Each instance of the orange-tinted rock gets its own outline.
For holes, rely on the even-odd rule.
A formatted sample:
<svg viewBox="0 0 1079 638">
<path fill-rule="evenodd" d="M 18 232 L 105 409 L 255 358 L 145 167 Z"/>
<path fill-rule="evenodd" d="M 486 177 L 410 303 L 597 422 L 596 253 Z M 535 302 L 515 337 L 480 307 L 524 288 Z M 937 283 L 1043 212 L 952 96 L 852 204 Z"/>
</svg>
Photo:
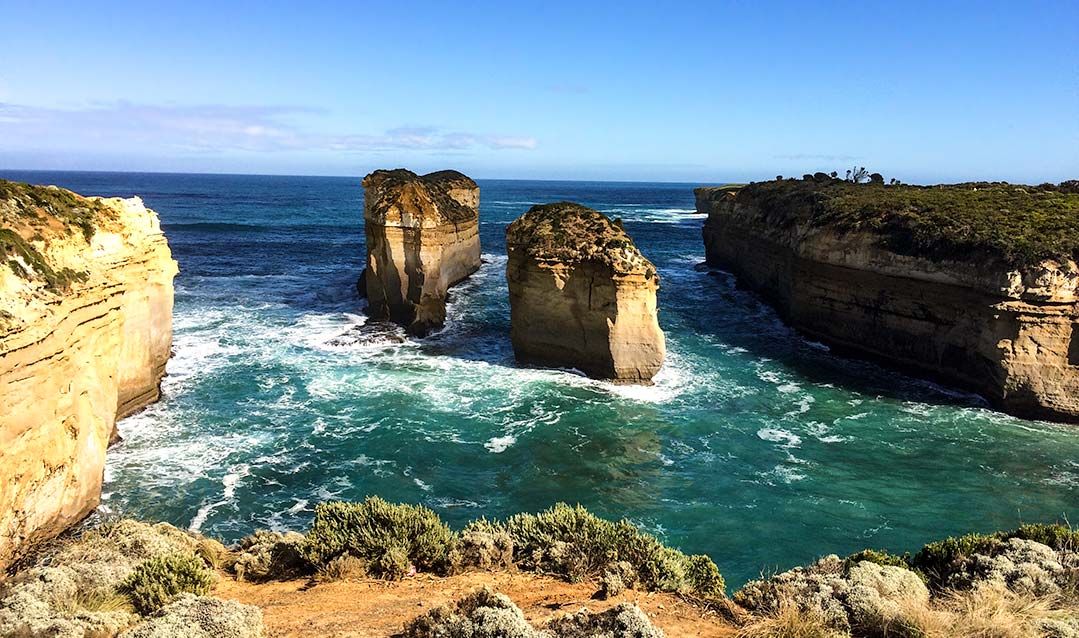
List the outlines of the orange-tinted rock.
<svg viewBox="0 0 1079 638">
<path fill-rule="evenodd" d="M 479 224 L 479 188 L 471 179 L 455 171 L 443 171 L 420 176 L 404 169 L 376 171 L 364 178 L 364 212 L 367 261 L 360 290 L 368 299 L 368 314 L 375 320 L 388 320 L 405 326 L 411 334 L 422 336 L 444 324 L 447 290 L 466 278 L 480 267 Z"/>
</svg>

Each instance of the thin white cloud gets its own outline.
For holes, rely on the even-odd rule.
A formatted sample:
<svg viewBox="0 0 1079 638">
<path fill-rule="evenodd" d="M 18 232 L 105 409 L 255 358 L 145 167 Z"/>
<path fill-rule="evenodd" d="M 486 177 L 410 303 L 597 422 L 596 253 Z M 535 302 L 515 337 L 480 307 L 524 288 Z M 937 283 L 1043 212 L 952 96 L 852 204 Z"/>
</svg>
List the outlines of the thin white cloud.
<svg viewBox="0 0 1079 638">
<path fill-rule="evenodd" d="M 213 105 L 178 106 L 144 105 L 121 102 L 74 109 L 47 108 L 0 103 L 0 149 L 83 148 L 90 146 L 103 150 L 151 147 L 189 152 L 247 151 L 252 152 L 309 151 L 363 152 L 402 150 L 427 151 L 465 151 L 484 148 L 493 150 L 537 148 L 537 140 L 531 137 L 446 130 L 435 127 L 399 127 L 377 134 L 331 134 L 314 132 L 298 121 L 322 112 L 302 107 L 252 107 Z"/>
</svg>

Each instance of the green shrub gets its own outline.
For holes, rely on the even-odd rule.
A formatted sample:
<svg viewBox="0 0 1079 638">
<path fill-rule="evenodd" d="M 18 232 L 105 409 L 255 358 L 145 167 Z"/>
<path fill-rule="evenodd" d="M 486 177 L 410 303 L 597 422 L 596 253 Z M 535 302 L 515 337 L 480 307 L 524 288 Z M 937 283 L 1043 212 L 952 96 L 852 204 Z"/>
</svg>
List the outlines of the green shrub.
<svg viewBox="0 0 1079 638">
<path fill-rule="evenodd" d="M 188 592 L 203 596 L 208 593 L 212 584 L 212 574 L 205 567 L 202 559 L 194 556 L 181 554 L 172 554 L 148 559 L 139 564 L 130 575 L 120 586 L 119 590 L 128 596 L 136 610 L 141 614 L 148 615 L 170 602 L 182 593 Z"/>
<path fill-rule="evenodd" d="M 558 575 L 572 581 L 599 575 L 612 563 L 624 561 L 633 566 L 641 587 L 651 590 L 689 592 L 712 596 L 723 592 L 723 580 L 712 560 L 704 556 L 690 556 L 666 547 L 654 537 L 641 532 L 628 521 L 610 522 L 592 515 L 579 505 L 575 507 L 560 503 L 537 515 L 525 514 L 515 515 L 506 521 L 505 527 L 514 543 L 515 561 L 522 569 Z"/>
<path fill-rule="evenodd" d="M 993 556 L 1004 547 L 1004 541 L 1013 538 L 1018 538 L 1044 544 L 1056 550 L 1072 549 L 1079 548 L 1079 531 L 1071 530 L 1068 526 L 1057 524 L 1025 524 L 1014 530 L 997 532 L 992 534 L 970 534 L 955 538 L 949 538 L 925 545 L 909 562 L 916 571 L 921 571 L 928 578 L 931 585 L 940 588 L 958 565 L 975 554 Z"/>
<path fill-rule="evenodd" d="M 844 560 L 844 569 L 847 571 L 859 562 L 867 561 L 884 566 L 893 566 L 906 568 L 910 567 L 908 555 L 898 556 L 891 554 L 886 550 L 880 550 L 866 549 L 849 556 Z"/>
<path fill-rule="evenodd" d="M 959 537 L 951 537 L 925 545 L 911 560 L 911 566 L 924 573 L 933 587 L 938 589 L 944 585 L 949 575 L 955 571 L 959 564 L 974 554 L 993 555 L 1003 544 L 998 535 L 970 534 Z"/>
<path fill-rule="evenodd" d="M 1044 544 L 1056 550 L 1079 551 L 1079 530 L 1073 530 L 1068 526 L 1057 524 L 1026 524 L 1013 531 L 1001 533 L 1002 539 L 1019 538 Z"/>
<path fill-rule="evenodd" d="M 331 502 L 318 505 L 312 525 L 301 548 L 303 556 L 316 566 L 321 566 L 336 557 L 348 553 L 367 562 L 373 575 L 385 577 L 401 577 L 401 563 L 407 573 L 409 563 L 420 570 L 445 572 L 447 556 L 455 541 L 454 535 L 433 511 L 421 506 L 391 504 L 377 497 L 370 497 L 361 503 Z"/>
</svg>

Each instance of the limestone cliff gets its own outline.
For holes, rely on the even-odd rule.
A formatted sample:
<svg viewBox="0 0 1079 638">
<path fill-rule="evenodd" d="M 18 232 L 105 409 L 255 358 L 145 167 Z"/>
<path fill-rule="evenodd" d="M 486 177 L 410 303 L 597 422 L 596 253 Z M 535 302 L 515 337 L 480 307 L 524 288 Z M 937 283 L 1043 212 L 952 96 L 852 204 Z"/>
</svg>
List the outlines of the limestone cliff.
<svg viewBox="0 0 1079 638">
<path fill-rule="evenodd" d="M 613 222 L 601 213 L 571 202 L 535 206 L 507 227 L 507 272 L 511 309 L 511 336 L 516 358 L 522 362 L 546 366 L 577 368 L 592 377 L 630 383 L 649 383 L 662 366 L 665 355 L 665 337 L 658 323 L 656 297 L 659 281 L 654 267 L 638 250 L 617 220 Z"/>
<path fill-rule="evenodd" d="M 1079 227 L 1079 196 L 1044 188 L 986 184 L 922 187 L 853 184 L 818 178 L 760 183 L 741 188 L 696 188 L 698 212 L 709 214 L 703 232 L 708 262 L 734 272 L 741 282 L 773 303 L 782 317 L 813 339 L 978 392 L 1002 410 L 1023 417 L 1079 422 L 1079 275 L 1073 246 Z"/>
<path fill-rule="evenodd" d="M 171 344 L 172 280 L 177 270 L 154 212 L 145 208 L 141 200 L 85 198 L 57 188 L 29 186 L 0 180 L 0 465 L 0 565 L 6 565 L 30 543 L 52 536 L 85 516 L 98 504 L 107 445 L 115 435 L 115 420 L 156 400 Z"/>
<path fill-rule="evenodd" d="M 480 264 L 479 223 L 479 187 L 470 179 L 457 171 L 442 171 L 420 176 L 404 169 L 375 171 L 364 178 L 364 212 L 367 259 L 361 287 L 368 299 L 368 313 L 375 320 L 389 320 L 405 326 L 410 334 L 423 336 L 444 324 L 447 290 L 477 270 Z"/>
</svg>

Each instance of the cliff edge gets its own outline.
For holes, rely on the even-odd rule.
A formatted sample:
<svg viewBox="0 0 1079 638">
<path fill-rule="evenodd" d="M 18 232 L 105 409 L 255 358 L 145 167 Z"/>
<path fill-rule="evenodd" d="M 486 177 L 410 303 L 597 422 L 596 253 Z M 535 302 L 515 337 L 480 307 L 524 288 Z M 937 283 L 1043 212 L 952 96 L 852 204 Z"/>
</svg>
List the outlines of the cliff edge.
<svg viewBox="0 0 1079 638">
<path fill-rule="evenodd" d="M 507 227 L 507 273 L 511 310 L 511 338 L 517 360 L 545 366 L 576 368 L 592 377 L 627 383 L 650 383 L 665 359 L 665 336 L 659 327 L 656 294 L 660 281 L 653 265 L 642 255 L 618 221 L 612 221 L 601 213 L 574 203 L 564 202 L 535 206 Z"/>
<path fill-rule="evenodd" d="M 1002 411 L 1023 417 L 1079 422 L 1079 193 L 1068 185 L 1032 187 L 997 183 L 974 183 L 926 187 L 851 183 L 819 174 L 799 180 L 780 180 L 739 187 L 696 188 L 698 212 L 709 214 L 703 230 L 707 261 L 736 273 L 741 284 L 762 294 L 788 322 L 812 338 L 983 394 Z"/>
<path fill-rule="evenodd" d="M 87 515 L 99 502 L 106 448 L 114 438 L 116 420 L 156 400 L 171 346 L 172 280 L 178 270 L 154 212 L 145 208 L 141 200 L 88 198 L 54 187 L 40 187 L 0 180 L 0 415 L 0 566 L 9 564 L 27 545 L 51 537 Z"/>
<path fill-rule="evenodd" d="M 361 286 L 368 299 L 368 313 L 374 320 L 391 321 L 405 326 L 410 334 L 423 336 L 444 324 L 447 290 L 480 268 L 479 221 L 479 188 L 473 180 L 456 171 L 441 171 L 421 176 L 404 169 L 375 171 L 364 178 L 364 215 L 367 258 Z"/>
</svg>

